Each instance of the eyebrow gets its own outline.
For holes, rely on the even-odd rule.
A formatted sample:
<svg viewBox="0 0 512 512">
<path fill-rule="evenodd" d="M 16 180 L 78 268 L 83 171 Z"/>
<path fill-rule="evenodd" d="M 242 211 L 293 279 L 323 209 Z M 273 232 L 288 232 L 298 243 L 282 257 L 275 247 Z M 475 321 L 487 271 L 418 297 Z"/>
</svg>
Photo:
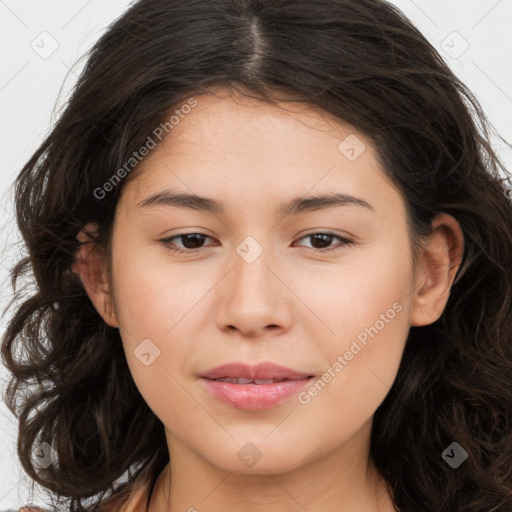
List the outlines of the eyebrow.
<svg viewBox="0 0 512 512">
<path fill-rule="evenodd" d="M 363 207 L 368 209 L 374 211 L 373 207 L 369 203 L 362 199 L 343 193 L 332 192 L 319 195 L 295 198 L 279 206 L 278 212 L 283 216 L 295 215 L 306 212 L 334 207 L 354 205 Z M 193 194 L 174 192 L 169 189 L 153 194 L 139 202 L 137 206 L 141 208 L 146 208 L 154 206 L 170 206 L 208 212 L 219 215 L 224 214 L 224 207 L 222 203 L 213 199 Z"/>
</svg>

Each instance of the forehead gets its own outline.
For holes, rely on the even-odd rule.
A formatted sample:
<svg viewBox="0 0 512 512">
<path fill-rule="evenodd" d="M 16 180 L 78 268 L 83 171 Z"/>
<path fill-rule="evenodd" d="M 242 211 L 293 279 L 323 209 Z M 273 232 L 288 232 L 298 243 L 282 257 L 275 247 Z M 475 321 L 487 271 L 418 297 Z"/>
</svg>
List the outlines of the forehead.
<svg viewBox="0 0 512 512">
<path fill-rule="evenodd" d="M 298 142 L 304 138 L 310 139 L 330 137 L 336 139 L 353 131 L 348 125 L 326 111 L 307 103 L 287 100 L 279 101 L 275 104 L 265 102 L 259 99 L 242 95 L 236 91 L 218 87 L 211 89 L 208 93 L 193 97 L 197 103 L 188 114 L 184 115 L 173 128 L 171 135 L 175 142 L 179 140 L 200 143 L 206 138 L 214 139 L 226 138 L 235 145 L 237 141 L 248 142 L 251 137 L 257 137 L 256 141 L 269 146 L 277 146 L 286 141 L 296 140 L 295 151 L 301 151 Z"/>
<path fill-rule="evenodd" d="M 211 93 L 194 96 L 195 106 L 184 111 L 168 135 L 137 167 L 136 176 L 126 187 L 133 202 L 139 201 L 150 194 L 161 192 L 165 187 L 179 188 L 182 192 L 214 197 L 237 197 L 249 202 L 276 195 L 283 199 L 304 195 L 309 191 L 316 192 L 334 190 L 355 196 L 371 193 L 384 197 L 397 190 L 382 191 L 383 187 L 394 188 L 380 164 L 371 142 L 347 124 L 321 109 L 305 103 L 280 102 L 277 106 L 221 89 L 214 89 Z M 347 145 L 355 145 L 357 159 L 346 153 Z"/>
</svg>

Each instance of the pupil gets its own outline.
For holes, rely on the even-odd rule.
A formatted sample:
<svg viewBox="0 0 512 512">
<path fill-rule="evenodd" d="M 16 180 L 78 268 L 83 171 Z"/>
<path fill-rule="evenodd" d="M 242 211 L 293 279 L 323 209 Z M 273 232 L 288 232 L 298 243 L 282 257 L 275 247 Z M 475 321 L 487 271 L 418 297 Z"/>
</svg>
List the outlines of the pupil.
<svg viewBox="0 0 512 512">
<path fill-rule="evenodd" d="M 186 248 L 191 249 L 201 247 L 201 238 L 205 235 L 197 234 L 187 234 L 189 235 L 184 235 L 182 238 L 183 244 Z M 191 239 L 192 238 L 196 239 L 195 240 L 195 246 L 193 241 L 190 247 L 190 243 L 186 243 L 186 241 Z"/>
<path fill-rule="evenodd" d="M 327 247 L 329 246 L 332 240 L 332 235 L 319 233 L 320 234 L 316 234 L 312 235 L 313 240 L 319 240 L 319 237 L 322 237 L 327 243 L 323 246 L 319 248 Z M 315 245 L 313 242 L 313 247 L 318 248 L 320 247 L 315 247 Z M 327 241 L 326 239 L 327 237 Z"/>
</svg>

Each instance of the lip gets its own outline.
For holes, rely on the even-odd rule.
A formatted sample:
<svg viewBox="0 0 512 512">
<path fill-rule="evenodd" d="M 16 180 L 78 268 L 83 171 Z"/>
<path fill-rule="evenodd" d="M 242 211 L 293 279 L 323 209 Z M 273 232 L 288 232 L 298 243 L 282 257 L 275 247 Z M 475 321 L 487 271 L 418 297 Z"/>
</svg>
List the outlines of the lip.
<svg viewBox="0 0 512 512">
<path fill-rule="evenodd" d="M 276 406 L 302 390 L 314 377 L 310 374 L 303 373 L 295 370 L 268 362 L 264 362 L 254 366 L 238 362 L 226 364 L 215 368 L 201 375 L 201 381 L 209 393 L 222 402 L 235 408 L 247 410 L 262 410 Z M 240 384 L 213 380 L 222 378 L 239 378 L 263 380 L 277 379 L 283 381 L 279 382 L 260 384 Z"/>
<path fill-rule="evenodd" d="M 263 362 L 256 365 L 250 365 L 239 362 L 231 362 L 233 363 L 224 364 L 202 374 L 200 376 L 208 379 L 231 378 L 246 378 L 262 380 L 277 379 L 284 379 L 293 380 L 302 379 L 313 375 L 304 373 L 279 365 L 269 362 Z"/>
</svg>

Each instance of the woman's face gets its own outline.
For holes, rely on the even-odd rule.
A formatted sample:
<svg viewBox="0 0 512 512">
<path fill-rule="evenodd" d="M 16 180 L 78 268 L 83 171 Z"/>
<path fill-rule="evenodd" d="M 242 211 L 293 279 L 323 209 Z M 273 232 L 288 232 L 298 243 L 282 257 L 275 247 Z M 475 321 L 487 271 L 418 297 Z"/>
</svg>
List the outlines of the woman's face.
<svg viewBox="0 0 512 512">
<path fill-rule="evenodd" d="M 130 369 L 143 398 L 165 426 L 171 454 L 187 453 L 231 472 L 278 473 L 297 468 L 332 452 L 366 447 L 374 412 L 386 396 L 396 376 L 412 318 L 415 277 L 404 201 L 385 175 L 370 141 L 350 128 L 305 105 L 286 103 L 283 109 L 226 93 L 222 99 L 211 95 L 195 96 L 196 104 L 182 115 L 168 137 L 147 155 L 124 188 L 117 208 L 112 242 L 115 312 Z M 283 366 L 310 379 L 289 379 L 281 384 L 215 383 L 201 376 L 215 368 L 233 362 L 252 366 L 265 361 Z M 164 193 L 202 196 L 219 207 L 207 208 L 202 200 L 180 202 L 162 199 Z M 339 199 L 319 202 L 309 198 L 338 194 Z M 147 201 L 158 193 L 160 200 Z"/>
</svg>

